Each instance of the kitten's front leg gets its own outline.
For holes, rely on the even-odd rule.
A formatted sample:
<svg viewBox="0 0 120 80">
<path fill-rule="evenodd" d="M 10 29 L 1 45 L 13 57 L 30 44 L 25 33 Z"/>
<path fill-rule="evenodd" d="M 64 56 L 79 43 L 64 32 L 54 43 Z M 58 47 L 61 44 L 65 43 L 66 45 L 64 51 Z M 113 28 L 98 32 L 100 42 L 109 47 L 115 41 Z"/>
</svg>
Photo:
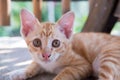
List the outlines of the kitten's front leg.
<svg viewBox="0 0 120 80">
<path fill-rule="evenodd" d="M 40 64 L 35 63 L 37 62 L 33 62 L 25 69 L 15 71 L 10 74 L 10 80 L 24 80 L 31 77 L 35 76 L 39 71 L 42 71 L 39 65 Z"/>
<path fill-rule="evenodd" d="M 89 76 L 92 71 L 92 69 L 89 63 L 85 63 L 83 61 L 81 64 L 77 65 L 70 66 L 63 69 L 53 80 L 80 80 L 82 78 Z"/>
</svg>

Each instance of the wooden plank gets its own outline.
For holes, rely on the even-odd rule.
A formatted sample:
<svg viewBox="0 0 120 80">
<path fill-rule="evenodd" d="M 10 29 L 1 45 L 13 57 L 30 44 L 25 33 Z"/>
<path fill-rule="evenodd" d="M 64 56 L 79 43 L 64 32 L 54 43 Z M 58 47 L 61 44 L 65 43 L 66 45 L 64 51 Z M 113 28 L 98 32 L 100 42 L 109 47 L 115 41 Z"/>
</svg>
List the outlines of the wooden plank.
<svg viewBox="0 0 120 80">
<path fill-rule="evenodd" d="M 42 21 L 42 0 L 32 0 L 33 4 L 33 11 L 35 15 L 38 19 L 40 21 Z"/>
<path fill-rule="evenodd" d="M 96 0 L 93 7 L 92 11 L 90 12 L 87 20 L 82 31 L 86 32 L 90 31 L 88 32 L 108 32 L 109 34 L 110 30 L 106 31 L 105 29 L 106 29 L 110 26 L 106 26 L 106 24 L 110 16 L 112 10 L 115 5 L 116 1 L 117 0 L 109 0 L 111 1 L 105 0 Z"/>
<path fill-rule="evenodd" d="M 94 5 L 96 1 L 97 0 L 88 0 L 89 2 L 89 12 L 91 12 L 94 7 Z"/>
<path fill-rule="evenodd" d="M 66 12 L 70 11 L 70 0 L 62 0 L 62 14 L 66 13 Z"/>
<path fill-rule="evenodd" d="M 10 0 L 0 0 L 0 26 L 6 26 L 10 25 Z"/>
<path fill-rule="evenodd" d="M 11 0 L 14 1 L 33 1 L 31 0 Z M 45 1 L 62 1 L 60 0 L 42 0 Z M 70 0 L 73 1 L 89 1 L 87 0 Z"/>
<path fill-rule="evenodd" d="M 119 22 L 120 20 L 120 0 L 119 1 L 117 7 L 117 8 L 114 15 L 119 18 Z"/>
<path fill-rule="evenodd" d="M 103 28 L 103 32 L 105 32 L 110 33 L 118 19 L 118 18 L 114 16 L 115 11 L 117 7 L 118 3 L 119 0 L 115 0 L 114 5 L 111 11 L 111 13 L 110 13 L 106 23 L 104 27 Z"/>
</svg>

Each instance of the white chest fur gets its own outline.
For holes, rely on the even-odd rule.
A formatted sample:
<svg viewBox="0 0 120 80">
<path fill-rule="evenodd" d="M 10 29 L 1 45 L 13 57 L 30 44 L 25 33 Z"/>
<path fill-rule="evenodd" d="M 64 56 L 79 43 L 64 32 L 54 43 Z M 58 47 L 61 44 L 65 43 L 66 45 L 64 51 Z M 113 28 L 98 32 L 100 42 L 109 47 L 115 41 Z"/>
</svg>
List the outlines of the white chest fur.
<svg viewBox="0 0 120 80">
<path fill-rule="evenodd" d="M 60 70 L 58 64 L 55 62 L 40 62 L 40 64 L 42 67 L 44 69 L 48 72 L 54 73 L 58 73 Z"/>
</svg>

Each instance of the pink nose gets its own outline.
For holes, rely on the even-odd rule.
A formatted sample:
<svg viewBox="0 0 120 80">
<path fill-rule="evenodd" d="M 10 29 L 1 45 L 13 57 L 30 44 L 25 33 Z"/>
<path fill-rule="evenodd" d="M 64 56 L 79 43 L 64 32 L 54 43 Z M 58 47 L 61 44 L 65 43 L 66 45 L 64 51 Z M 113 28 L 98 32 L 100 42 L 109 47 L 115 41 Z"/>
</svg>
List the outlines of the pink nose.
<svg viewBox="0 0 120 80">
<path fill-rule="evenodd" d="M 42 57 L 47 60 L 48 60 L 51 55 L 52 54 L 47 53 L 43 53 L 45 54 L 42 54 Z"/>
</svg>

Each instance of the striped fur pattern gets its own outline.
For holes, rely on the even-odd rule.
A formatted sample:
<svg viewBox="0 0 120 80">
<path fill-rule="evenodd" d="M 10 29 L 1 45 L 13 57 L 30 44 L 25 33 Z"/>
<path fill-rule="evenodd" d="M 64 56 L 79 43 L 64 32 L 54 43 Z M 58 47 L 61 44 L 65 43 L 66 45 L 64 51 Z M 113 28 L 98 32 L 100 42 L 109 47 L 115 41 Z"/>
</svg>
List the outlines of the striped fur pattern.
<svg viewBox="0 0 120 80">
<path fill-rule="evenodd" d="M 80 54 L 80 56 L 84 57 L 91 65 L 94 72 L 94 75 L 98 77 L 98 80 L 119 80 L 120 78 L 120 71 L 119 73 L 120 67 L 120 62 L 119 64 L 120 58 L 120 37 L 108 35 L 109 34 L 99 33 L 78 33 L 80 34 L 75 34 L 72 42 L 73 44 L 73 50 L 75 50 L 77 54 Z M 78 45 L 81 44 L 80 46 Z"/>
<path fill-rule="evenodd" d="M 61 17 L 59 21 L 54 24 L 49 22 L 44 23 L 40 23 L 31 13 L 25 10 L 22 10 L 21 16 L 22 22 L 22 26 L 21 31 L 22 35 L 26 42 L 31 53 L 32 59 L 33 57 L 33 61 L 22 73 L 16 74 L 16 73 L 11 75 L 11 80 L 21 80 L 29 78 L 34 76 L 40 72 L 40 73 L 47 72 L 54 73 L 58 75 L 52 80 L 79 80 L 90 75 L 92 74 L 90 73 L 94 73 L 94 75 L 98 77 L 98 80 L 120 80 L 120 62 L 119 64 L 120 58 L 120 39 L 119 37 L 111 36 L 107 34 L 99 33 L 80 33 L 72 35 L 72 27 L 74 19 L 74 15 L 73 12 L 69 12 Z M 56 39 L 60 41 L 60 45 L 57 47 L 52 47 L 52 42 Z M 41 41 L 41 45 L 38 41 L 38 43 L 41 46 L 37 47 L 33 44 L 34 39 L 38 39 Z M 50 57 L 47 56 L 46 61 L 42 55 L 45 53 L 49 53 Z M 22 78 L 21 75 L 25 75 Z"/>
</svg>

